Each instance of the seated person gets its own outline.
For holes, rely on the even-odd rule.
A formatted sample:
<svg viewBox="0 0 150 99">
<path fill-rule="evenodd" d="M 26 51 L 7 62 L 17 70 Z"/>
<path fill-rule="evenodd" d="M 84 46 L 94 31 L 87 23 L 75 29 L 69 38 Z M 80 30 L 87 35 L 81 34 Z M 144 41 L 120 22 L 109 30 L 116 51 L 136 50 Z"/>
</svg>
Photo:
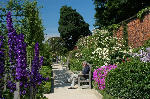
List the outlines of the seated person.
<svg viewBox="0 0 150 99">
<path fill-rule="evenodd" d="M 74 89 L 75 83 L 76 81 L 77 83 L 78 78 L 78 74 L 72 74 L 70 78 L 69 77 L 68 82 L 72 82 L 72 83 L 70 88 L 67 89 Z M 86 75 L 84 74 L 89 74 L 90 68 L 87 62 L 85 61 L 83 61 L 82 64 L 83 67 L 82 74 Z M 82 76 L 84 77 L 80 79 L 86 79 L 86 76 Z"/>
</svg>

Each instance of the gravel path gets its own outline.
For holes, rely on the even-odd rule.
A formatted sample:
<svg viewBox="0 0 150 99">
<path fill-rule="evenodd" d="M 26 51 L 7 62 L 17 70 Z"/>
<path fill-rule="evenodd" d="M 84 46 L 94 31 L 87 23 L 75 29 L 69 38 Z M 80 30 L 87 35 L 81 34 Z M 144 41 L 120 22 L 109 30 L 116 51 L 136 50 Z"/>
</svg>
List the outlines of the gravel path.
<svg viewBox="0 0 150 99">
<path fill-rule="evenodd" d="M 49 99 L 102 99 L 102 96 L 93 89 L 83 89 L 79 88 L 75 89 L 68 89 L 68 86 L 69 88 L 71 84 L 69 83 L 65 83 L 66 80 L 70 77 L 71 73 L 70 71 L 65 69 L 66 68 L 62 68 L 62 66 L 58 64 L 54 64 L 53 69 L 54 84 L 53 88 L 54 88 L 53 92 L 49 94 L 43 94 Z M 74 87 L 78 87 L 77 85 Z"/>
</svg>

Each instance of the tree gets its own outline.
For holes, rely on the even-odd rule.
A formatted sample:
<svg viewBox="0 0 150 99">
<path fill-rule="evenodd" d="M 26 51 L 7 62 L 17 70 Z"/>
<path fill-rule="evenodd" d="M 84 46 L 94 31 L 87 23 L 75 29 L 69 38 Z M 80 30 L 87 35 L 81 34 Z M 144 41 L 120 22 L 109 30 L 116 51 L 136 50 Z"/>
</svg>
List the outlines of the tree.
<svg viewBox="0 0 150 99">
<path fill-rule="evenodd" d="M 62 38 L 63 39 L 65 43 L 65 47 L 69 50 L 72 50 L 74 47 L 79 38 L 81 38 L 83 36 L 87 36 L 91 34 L 90 30 L 89 29 L 89 24 L 85 22 L 82 16 L 77 12 L 75 12 L 77 11 L 71 8 L 72 7 L 63 6 L 60 10 L 60 14 L 59 25 L 58 30 L 60 34 L 60 38 L 61 36 Z"/>
<path fill-rule="evenodd" d="M 18 34 L 23 33 L 25 36 L 25 42 L 28 44 L 27 49 L 32 49 L 32 53 L 33 51 L 33 49 L 36 42 L 38 42 L 40 46 L 40 50 L 41 50 L 43 46 L 42 45 L 42 41 L 44 41 L 44 28 L 42 24 L 42 21 L 39 15 L 39 8 L 37 4 L 37 0 L 7 0 L 4 2 L 0 1 L 0 19 L 0 35 L 2 35 L 7 38 L 7 34 L 8 32 L 6 28 L 6 23 L 5 21 L 6 17 L 6 13 L 7 15 L 8 11 L 11 11 L 12 15 L 13 24 L 15 29 Z"/>
<path fill-rule="evenodd" d="M 52 37 L 47 40 L 48 44 L 50 47 L 50 48 L 49 52 L 53 52 L 51 53 L 59 55 L 64 55 L 67 51 L 67 50 L 64 46 L 65 43 L 64 42 L 62 38 L 60 37 Z"/>
<path fill-rule="evenodd" d="M 26 39 L 27 44 L 29 45 L 28 48 L 33 50 L 35 43 L 38 42 L 41 49 L 42 46 L 43 48 L 42 41 L 44 41 L 44 28 L 42 24 L 42 21 L 39 15 L 39 8 L 37 6 L 37 2 L 36 0 L 32 2 L 31 2 L 27 0 L 24 5 L 24 13 L 25 17 L 22 21 L 23 27 L 24 27 L 23 32 L 26 36 L 25 41 Z"/>
<path fill-rule="evenodd" d="M 150 5 L 150 0 L 93 0 L 94 2 L 96 12 L 95 17 L 96 21 L 95 26 L 98 26 L 99 28 L 107 26 L 112 24 L 116 24 L 131 17 L 137 13 L 138 13 L 138 11 Z"/>
</svg>

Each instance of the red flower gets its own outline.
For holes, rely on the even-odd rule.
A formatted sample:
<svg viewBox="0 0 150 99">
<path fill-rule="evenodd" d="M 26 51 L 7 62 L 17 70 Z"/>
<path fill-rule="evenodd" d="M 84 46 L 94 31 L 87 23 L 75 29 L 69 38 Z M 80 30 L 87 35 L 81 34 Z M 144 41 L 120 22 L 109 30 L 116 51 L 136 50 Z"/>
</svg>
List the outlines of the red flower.
<svg viewBox="0 0 150 99">
<path fill-rule="evenodd" d="M 75 45 L 74 50 L 78 49 L 77 45 L 76 47 Z"/>
<path fill-rule="evenodd" d="M 126 60 L 129 61 L 129 60 L 128 56 Z"/>
<path fill-rule="evenodd" d="M 122 60 L 123 64 L 125 61 L 123 58 Z"/>
</svg>

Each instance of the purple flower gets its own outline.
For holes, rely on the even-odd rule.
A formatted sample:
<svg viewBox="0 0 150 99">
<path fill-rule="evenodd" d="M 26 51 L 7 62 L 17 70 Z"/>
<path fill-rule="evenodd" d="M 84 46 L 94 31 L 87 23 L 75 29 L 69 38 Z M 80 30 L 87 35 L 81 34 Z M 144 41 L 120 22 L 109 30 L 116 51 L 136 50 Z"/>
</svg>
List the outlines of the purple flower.
<svg viewBox="0 0 150 99">
<path fill-rule="evenodd" d="M 16 84 L 9 80 L 7 82 L 7 88 L 11 90 L 10 91 L 12 94 L 16 89 Z"/>
<path fill-rule="evenodd" d="M 93 75 L 93 80 L 98 84 L 98 88 L 102 90 L 105 88 L 105 78 L 108 73 L 111 69 L 114 69 L 118 66 L 114 65 L 110 65 L 110 64 L 106 66 L 101 66 L 101 67 L 94 70 Z"/>
<path fill-rule="evenodd" d="M 42 75 L 39 73 L 39 70 L 43 62 L 43 58 L 42 56 L 39 60 L 39 45 L 37 42 L 35 45 L 34 54 L 34 58 L 32 62 L 31 76 L 31 80 L 32 86 L 36 87 L 35 86 L 40 84 L 41 84 L 41 83 L 43 79 Z"/>
<path fill-rule="evenodd" d="M 11 16 L 11 12 L 8 12 L 6 20 L 7 20 L 7 28 L 9 33 L 14 31 L 12 20 Z"/>
<path fill-rule="evenodd" d="M 26 52 L 26 43 L 24 41 L 24 35 L 22 34 L 18 35 L 13 27 L 12 18 L 11 19 L 11 14 L 12 13 L 8 12 L 7 17 L 7 24 L 8 34 L 8 38 L 9 54 L 9 58 L 10 56 L 9 60 L 11 64 L 11 66 L 10 67 L 12 76 L 16 78 L 14 79 L 20 82 L 20 94 L 24 94 L 26 93 L 24 89 L 24 87 L 28 87 L 27 83 L 28 79 L 27 78 L 29 75 L 27 71 L 27 67 Z M 10 87 L 10 91 L 14 91 L 15 89 L 16 88 L 11 88 L 11 86 L 17 86 L 13 84 L 15 83 L 9 81 L 8 83 L 8 87 Z"/>
<path fill-rule="evenodd" d="M 26 90 L 23 90 L 22 93 L 24 96 L 26 94 Z"/>
<path fill-rule="evenodd" d="M 135 57 L 139 57 L 142 62 L 150 62 L 150 51 L 149 53 L 150 48 L 146 48 L 146 50 L 147 52 L 143 51 L 145 50 L 139 50 L 139 53 L 130 53 L 131 56 Z"/>
<path fill-rule="evenodd" d="M 0 36 L 0 80 L 3 76 L 4 70 L 5 59 L 3 45 L 3 38 L 4 37 Z"/>
<path fill-rule="evenodd" d="M 14 64 L 15 62 L 15 58 L 17 58 L 16 52 L 17 50 L 17 38 L 18 36 L 14 28 L 13 27 L 12 19 L 11 16 L 11 12 L 8 12 L 7 16 L 6 20 L 7 18 L 7 23 L 8 35 L 8 39 L 9 53 L 10 60 L 9 60 L 11 64 Z"/>
<path fill-rule="evenodd" d="M 24 38 L 23 34 L 19 34 L 21 35 L 18 35 L 17 44 L 17 48 L 16 55 L 17 53 L 16 64 L 17 62 L 16 69 L 16 79 L 20 81 L 27 81 L 27 68 L 26 70 L 27 66 L 26 53 L 26 43 L 24 42 Z"/>
<path fill-rule="evenodd" d="M 44 58 L 42 57 L 44 56 L 40 57 L 40 61 L 39 65 L 40 67 L 44 64 L 43 63 Z"/>
</svg>

